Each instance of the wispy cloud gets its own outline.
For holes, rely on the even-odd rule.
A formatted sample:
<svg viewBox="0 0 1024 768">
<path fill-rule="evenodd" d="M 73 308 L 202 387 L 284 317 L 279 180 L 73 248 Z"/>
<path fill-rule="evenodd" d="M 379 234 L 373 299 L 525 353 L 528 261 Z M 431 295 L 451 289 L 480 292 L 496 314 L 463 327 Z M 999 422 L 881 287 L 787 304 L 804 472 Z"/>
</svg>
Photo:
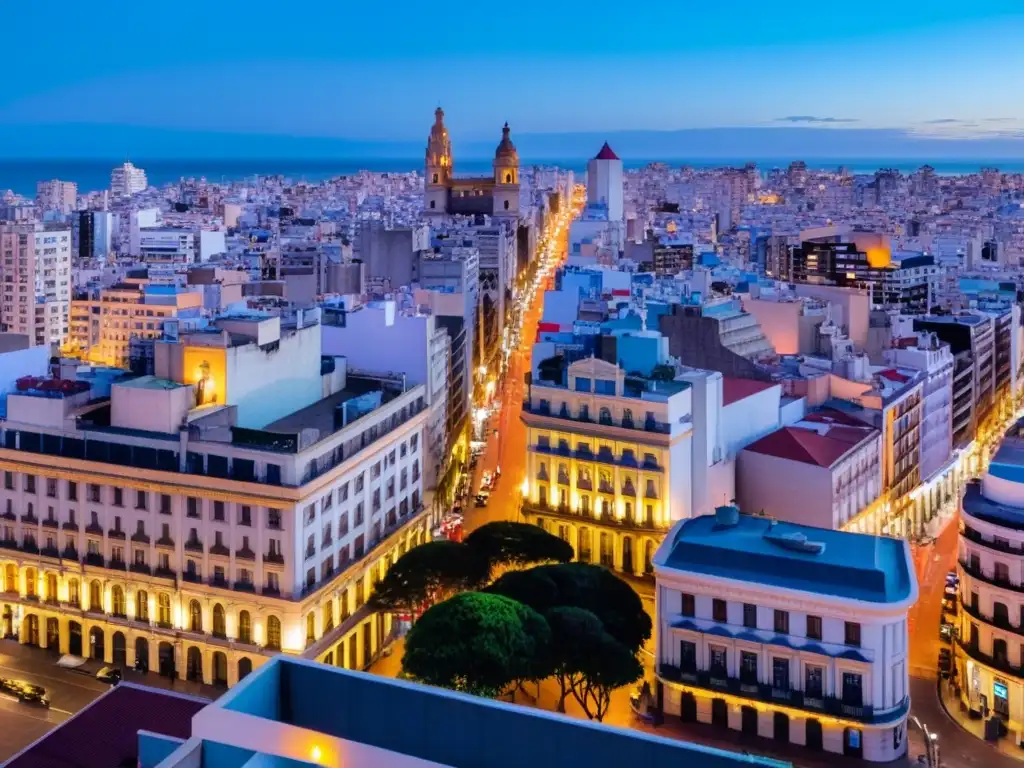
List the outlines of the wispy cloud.
<svg viewBox="0 0 1024 768">
<path fill-rule="evenodd" d="M 1019 118 L 1009 117 L 997 117 L 993 118 L 985 118 L 983 122 L 996 123 L 1000 123 L 1017 122 Z"/>
<path fill-rule="evenodd" d="M 859 122 L 855 119 L 831 117 L 823 117 L 799 115 L 797 116 L 790 116 L 777 118 L 775 122 L 782 122 L 794 124 L 828 124 L 851 123 Z"/>
<path fill-rule="evenodd" d="M 936 119 L 925 121 L 925 124 L 930 125 L 953 124 L 957 124 L 962 122 L 961 120 L 952 118 L 944 118 L 940 119 Z"/>
</svg>

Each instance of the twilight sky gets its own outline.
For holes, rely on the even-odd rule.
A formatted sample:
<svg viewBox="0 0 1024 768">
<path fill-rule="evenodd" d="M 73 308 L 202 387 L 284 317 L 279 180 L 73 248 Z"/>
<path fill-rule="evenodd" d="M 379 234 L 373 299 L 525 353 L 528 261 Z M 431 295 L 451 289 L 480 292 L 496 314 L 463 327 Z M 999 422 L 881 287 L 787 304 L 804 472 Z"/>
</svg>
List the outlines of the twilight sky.
<svg viewBox="0 0 1024 768">
<path fill-rule="evenodd" d="M 505 119 L 517 134 L 732 127 L 774 128 L 800 126 L 864 130 L 890 127 L 928 136 L 1024 139 L 1024 0 L 858 0 L 854 3 L 814 0 L 697 2 L 593 0 L 586 4 L 537 0 L 510 2 L 391 0 L 372 3 L 262 0 L 179 0 L 157 3 L 117 0 L 88 3 L 6 2 L 1 12 L 8 77 L 0 96 L 0 157 L 29 153 L 30 137 L 43 125 L 54 142 L 74 144 L 78 124 L 372 140 L 424 140 L 436 104 L 444 105 L 455 142 L 496 138 Z M 855 144 L 856 130 L 843 131 Z"/>
</svg>

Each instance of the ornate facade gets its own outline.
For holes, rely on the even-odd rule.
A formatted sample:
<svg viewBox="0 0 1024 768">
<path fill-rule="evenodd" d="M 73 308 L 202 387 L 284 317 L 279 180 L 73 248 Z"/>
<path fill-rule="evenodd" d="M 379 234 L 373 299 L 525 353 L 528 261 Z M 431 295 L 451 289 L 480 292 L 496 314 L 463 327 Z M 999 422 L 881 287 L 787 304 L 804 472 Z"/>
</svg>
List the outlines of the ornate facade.
<svg viewBox="0 0 1024 768">
<path fill-rule="evenodd" d="M 427 215 L 472 215 L 485 214 L 500 217 L 517 218 L 519 213 L 519 160 L 517 151 L 510 138 L 510 127 L 505 123 L 502 138 L 495 152 L 492 177 L 457 177 L 454 173 L 454 165 L 450 138 L 444 122 L 444 111 L 439 107 L 435 112 L 435 121 L 428 138 L 425 160 L 425 187 L 424 210 Z"/>
</svg>

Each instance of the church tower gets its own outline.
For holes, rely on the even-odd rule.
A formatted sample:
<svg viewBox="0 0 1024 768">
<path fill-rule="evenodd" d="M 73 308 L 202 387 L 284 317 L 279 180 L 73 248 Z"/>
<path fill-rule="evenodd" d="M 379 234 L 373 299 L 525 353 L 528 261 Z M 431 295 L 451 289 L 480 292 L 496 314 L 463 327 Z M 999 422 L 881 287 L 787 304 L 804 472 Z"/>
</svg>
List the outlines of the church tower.
<svg viewBox="0 0 1024 768">
<path fill-rule="evenodd" d="M 507 121 L 503 128 L 503 137 L 496 150 L 493 166 L 494 174 L 493 209 L 493 215 L 497 217 L 513 217 L 518 218 L 520 189 L 519 180 L 519 160 L 517 151 L 510 139 L 510 129 Z"/>
<path fill-rule="evenodd" d="M 427 144 L 425 162 L 425 184 L 424 211 L 429 214 L 443 215 L 447 213 L 448 196 L 453 164 L 450 138 L 444 123 L 444 112 L 439 106 L 435 112 L 435 122 L 431 129 Z"/>
</svg>

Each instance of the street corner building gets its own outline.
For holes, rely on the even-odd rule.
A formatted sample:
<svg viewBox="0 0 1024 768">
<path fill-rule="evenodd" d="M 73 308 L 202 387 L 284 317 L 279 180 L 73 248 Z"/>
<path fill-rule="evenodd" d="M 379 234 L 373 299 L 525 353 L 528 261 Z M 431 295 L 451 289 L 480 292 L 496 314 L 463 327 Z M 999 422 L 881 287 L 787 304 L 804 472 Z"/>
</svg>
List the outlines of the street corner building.
<svg viewBox="0 0 1024 768">
<path fill-rule="evenodd" d="M 77 768 L 108 768 L 119 765 L 159 768 L 254 768 L 262 766 L 324 766 L 331 768 L 517 768 L 526 764 L 535 768 L 649 766 L 698 766 L 702 768 L 790 768 L 790 763 L 723 750 L 432 687 L 335 668 L 283 656 L 270 662 L 205 708 L 190 697 L 124 683 L 12 759 L 10 768 L 47 768 L 64 763 L 68 750 L 75 749 Z M 401 723 L 398 728 L 391 713 L 400 713 Z M 166 718 L 153 717 L 162 708 Z"/>
<path fill-rule="evenodd" d="M 987 719 L 994 716 L 1004 721 L 1011 738 L 1024 746 L 1024 578 L 1021 573 L 1024 562 L 1024 421 L 1018 421 L 1006 435 L 991 461 L 987 473 L 980 479 L 969 482 L 963 496 L 957 570 L 960 580 L 960 600 L 962 608 L 957 619 L 953 677 L 954 689 L 972 716 Z"/>
<path fill-rule="evenodd" d="M 840 754 L 885 763 L 907 754 L 906 727 L 910 702 L 908 683 L 908 611 L 917 600 L 918 590 L 907 542 L 892 538 L 816 528 L 740 514 L 736 507 L 721 507 L 715 513 L 679 522 L 655 555 L 658 701 L 666 716 L 707 723 L 802 746 L 810 750 Z"/>
<path fill-rule="evenodd" d="M 224 315 L 204 329 L 157 342 L 153 375 L 136 376 L 117 369 L 67 365 L 58 377 L 49 376 L 47 346 L 0 355 L 0 370 L 8 372 L 0 434 L 0 631 L 26 645 L 220 686 L 233 685 L 278 652 L 360 669 L 370 665 L 387 640 L 393 618 L 371 612 L 366 604 L 374 584 L 406 550 L 429 539 L 432 525 L 424 494 L 423 466 L 427 426 L 426 388 L 349 371 L 345 356 L 323 355 L 318 309 L 281 317 L 252 312 Z"/>
</svg>

